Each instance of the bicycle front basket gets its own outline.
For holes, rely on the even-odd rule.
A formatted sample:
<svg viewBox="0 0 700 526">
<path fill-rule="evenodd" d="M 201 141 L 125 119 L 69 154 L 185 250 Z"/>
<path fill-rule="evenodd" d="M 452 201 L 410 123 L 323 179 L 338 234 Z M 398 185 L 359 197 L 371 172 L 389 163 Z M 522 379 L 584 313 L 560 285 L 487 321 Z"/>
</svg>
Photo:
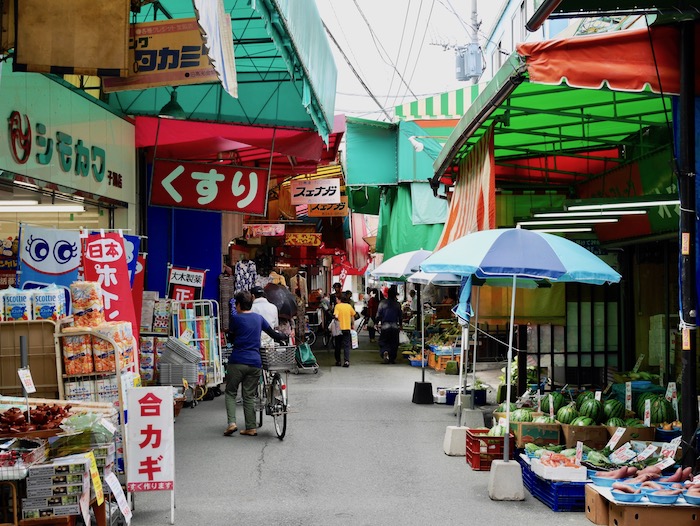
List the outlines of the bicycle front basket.
<svg viewBox="0 0 700 526">
<path fill-rule="evenodd" d="M 280 346 L 278 347 L 264 347 L 260 349 L 263 367 L 263 368 L 269 370 L 290 370 L 295 363 L 295 346 Z"/>
</svg>

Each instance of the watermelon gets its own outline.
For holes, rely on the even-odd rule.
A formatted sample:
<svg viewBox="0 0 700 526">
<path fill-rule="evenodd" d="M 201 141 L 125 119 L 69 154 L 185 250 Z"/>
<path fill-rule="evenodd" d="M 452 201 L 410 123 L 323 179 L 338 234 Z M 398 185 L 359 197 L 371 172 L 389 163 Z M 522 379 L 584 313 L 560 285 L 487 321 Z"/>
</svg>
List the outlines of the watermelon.
<svg viewBox="0 0 700 526">
<path fill-rule="evenodd" d="M 645 427 L 643 421 L 639 419 L 635 418 L 629 418 L 625 420 L 625 427 Z"/>
<path fill-rule="evenodd" d="M 587 416 L 581 416 L 577 417 L 571 421 L 570 425 L 581 426 L 588 426 L 595 425 L 595 421 L 591 418 Z"/>
<path fill-rule="evenodd" d="M 563 395 L 559 392 L 551 393 L 553 399 L 554 411 L 556 415 L 559 410 L 565 403 L 565 399 Z M 549 394 L 545 393 L 541 400 L 541 411 L 549 415 L 550 410 L 549 405 Z"/>
<path fill-rule="evenodd" d="M 610 399 L 605 401 L 603 405 L 604 419 L 607 420 L 614 418 L 622 419 L 625 415 L 625 411 L 624 406 L 619 400 L 615 399 Z"/>
<path fill-rule="evenodd" d="M 505 426 L 497 425 L 493 427 L 488 431 L 487 436 L 505 436 Z"/>
<path fill-rule="evenodd" d="M 550 424 L 556 423 L 555 419 L 547 415 L 541 415 L 539 416 L 538 416 L 533 419 L 533 423 L 537 423 Z"/>
<path fill-rule="evenodd" d="M 576 398 L 576 407 L 579 411 L 581 406 L 584 401 L 589 399 L 593 399 L 595 395 L 593 391 L 581 391 Z"/>
<path fill-rule="evenodd" d="M 613 417 L 609 419 L 608 419 L 605 425 L 615 427 L 624 427 L 626 426 L 625 421 L 621 418 L 617 417 Z"/>
<path fill-rule="evenodd" d="M 579 416 L 578 412 L 575 408 L 575 404 L 569 404 L 559 409 L 556 414 L 556 418 L 560 423 L 565 424 L 570 424 L 575 418 Z"/>
<path fill-rule="evenodd" d="M 510 422 L 531 422 L 533 419 L 532 415 L 532 411 L 525 409 L 517 409 L 511 413 L 510 418 Z"/>
<path fill-rule="evenodd" d="M 503 413 L 507 412 L 507 409 L 506 402 L 503 402 L 497 407 L 496 412 L 503 412 Z M 516 411 L 517 407 L 515 403 L 510 403 L 510 410 L 511 412 Z"/>
<path fill-rule="evenodd" d="M 664 395 L 659 395 L 652 399 L 651 400 L 650 408 L 651 418 L 651 424 L 662 423 L 667 423 L 675 420 L 675 413 L 671 403 L 666 399 Z"/>
<path fill-rule="evenodd" d="M 603 403 L 593 398 L 589 398 L 584 400 L 579 410 L 579 414 L 582 416 L 588 417 L 596 423 L 598 423 L 603 420 L 604 416 L 603 407 Z"/>
<path fill-rule="evenodd" d="M 645 399 L 654 399 L 657 395 L 653 393 L 649 392 L 645 392 L 638 397 L 636 404 L 634 408 L 638 417 L 643 418 L 645 406 Z"/>
</svg>

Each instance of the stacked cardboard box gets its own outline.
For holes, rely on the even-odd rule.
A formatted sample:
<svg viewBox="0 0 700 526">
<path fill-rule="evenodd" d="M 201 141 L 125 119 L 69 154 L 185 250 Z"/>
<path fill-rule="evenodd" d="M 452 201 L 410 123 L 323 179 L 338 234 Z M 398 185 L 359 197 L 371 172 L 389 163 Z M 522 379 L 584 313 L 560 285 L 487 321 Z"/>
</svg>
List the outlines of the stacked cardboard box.
<svg viewBox="0 0 700 526">
<path fill-rule="evenodd" d="M 89 461 L 85 455 L 73 455 L 57 459 L 50 463 L 36 465 L 29 468 L 27 479 L 27 497 L 22 500 L 22 513 L 24 519 L 32 519 L 55 516 L 76 515 L 80 514 L 79 500 L 90 491 Z"/>
</svg>

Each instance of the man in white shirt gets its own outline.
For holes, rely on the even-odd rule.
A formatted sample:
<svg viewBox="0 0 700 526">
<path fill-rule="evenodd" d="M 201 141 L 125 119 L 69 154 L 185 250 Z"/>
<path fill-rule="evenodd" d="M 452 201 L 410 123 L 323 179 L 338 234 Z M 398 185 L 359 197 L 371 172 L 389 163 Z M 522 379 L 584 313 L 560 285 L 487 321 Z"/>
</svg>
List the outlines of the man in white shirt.
<svg viewBox="0 0 700 526">
<path fill-rule="evenodd" d="M 250 291 L 254 297 L 253 305 L 251 310 L 263 316 L 273 329 L 276 329 L 279 325 L 279 316 L 277 307 L 269 302 L 265 297 L 263 288 L 259 286 L 254 286 Z"/>
</svg>

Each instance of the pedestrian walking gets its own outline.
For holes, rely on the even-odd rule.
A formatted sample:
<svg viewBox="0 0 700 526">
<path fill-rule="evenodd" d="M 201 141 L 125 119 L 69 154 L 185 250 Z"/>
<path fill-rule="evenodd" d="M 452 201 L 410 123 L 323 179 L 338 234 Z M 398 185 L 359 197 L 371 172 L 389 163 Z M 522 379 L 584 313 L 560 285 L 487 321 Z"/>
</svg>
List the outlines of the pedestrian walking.
<svg viewBox="0 0 700 526">
<path fill-rule="evenodd" d="M 368 290 L 367 315 L 368 319 L 366 324 L 369 335 L 370 343 L 375 343 L 377 316 L 379 301 L 378 297 L 379 293 L 375 287 Z"/>
<path fill-rule="evenodd" d="M 377 321 L 381 331 L 379 337 L 379 349 L 380 355 L 384 363 L 394 364 L 398 353 L 399 337 L 399 333 L 402 328 L 402 309 L 401 305 L 397 300 L 397 291 L 395 286 L 391 286 L 387 293 L 387 299 L 383 300 L 379 303 L 377 315 Z"/>
<path fill-rule="evenodd" d="M 341 358 L 340 351 L 342 346 L 344 356 L 343 367 L 349 367 L 350 363 L 351 337 L 351 331 L 353 327 L 353 322 L 358 316 L 352 305 L 352 293 L 349 291 L 342 295 L 342 301 L 336 304 L 334 311 L 334 317 L 339 323 L 339 327 L 341 331 L 341 335 L 335 339 L 335 354 L 336 366 L 341 366 Z"/>
</svg>

